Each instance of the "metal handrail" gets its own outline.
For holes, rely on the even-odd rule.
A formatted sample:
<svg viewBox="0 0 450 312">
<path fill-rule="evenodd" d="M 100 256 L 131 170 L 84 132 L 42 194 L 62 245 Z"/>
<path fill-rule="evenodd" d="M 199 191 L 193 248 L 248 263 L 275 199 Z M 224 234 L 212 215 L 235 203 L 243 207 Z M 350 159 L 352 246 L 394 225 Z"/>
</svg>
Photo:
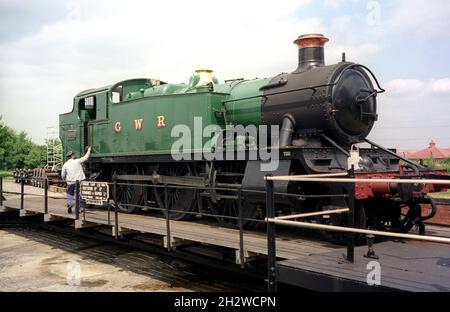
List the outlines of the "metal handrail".
<svg viewBox="0 0 450 312">
<path fill-rule="evenodd" d="M 275 232 L 275 224 L 318 230 L 324 230 L 348 233 L 349 237 L 347 248 L 347 260 L 353 263 L 354 257 L 354 234 L 365 234 L 373 237 L 376 235 L 380 236 L 410 239 L 442 243 L 450 243 L 450 238 L 444 237 L 389 232 L 364 229 L 354 228 L 355 188 L 355 183 L 387 183 L 410 184 L 427 184 L 450 185 L 450 180 L 428 179 L 398 179 L 376 178 L 371 179 L 354 177 L 354 169 L 353 167 L 346 173 L 318 175 L 278 176 L 266 175 L 264 178 L 266 182 L 266 208 L 268 263 L 267 261 L 268 273 L 268 291 L 276 291 L 277 287 Z M 273 200 L 274 194 L 274 181 L 322 182 L 327 183 L 342 183 L 347 184 L 349 199 L 349 227 L 328 225 L 288 220 L 286 219 L 299 218 L 309 214 L 294 215 L 282 217 L 274 217 L 274 204 Z M 347 176 L 344 178 L 337 178 L 337 176 Z M 336 209 L 334 213 L 339 212 Z M 371 246 L 369 243 L 369 251 Z"/>
<path fill-rule="evenodd" d="M 365 229 L 344 227 L 340 226 L 327 225 L 310 223 L 298 221 L 282 220 L 275 218 L 266 218 L 266 221 L 282 225 L 289 226 L 311 229 L 324 230 L 340 232 L 348 233 L 376 235 L 380 236 L 409 239 L 426 241 L 440 243 L 445 243 L 450 244 L 450 238 L 447 237 L 431 236 L 412 234 L 399 233 L 382 231 L 371 230 Z"/>
<path fill-rule="evenodd" d="M 309 178 L 305 176 L 291 176 L 289 177 L 265 177 L 266 180 L 279 181 L 287 181 L 310 182 L 315 182 L 338 183 L 387 183 L 410 184 L 431 184 L 446 185 L 450 185 L 450 180 L 430 179 L 399 179 L 377 178 L 319 178 L 315 177 Z"/>
<path fill-rule="evenodd" d="M 208 191 L 209 190 L 217 190 L 233 192 L 237 195 L 245 193 L 253 193 L 262 194 L 266 191 L 247 189 L 240 187 L 236 188 L 212 187 L 207 186 L 203 187 L 196 187 L 176 185 L 171 185 L 167 184 L 163 185 L 157 184 L 127 183 L 118 183 L 116 179 L 115 181 L 107 183 L 111 186 L 111 184 L 116 187 L 119 186 L 139 186 L 147 188 L 176 189 L 192 189 Z M 48 198 L 55 199 L 62 199 L 62 197 L 57 197 L 48 195 L 48 178 L 44 178 L 40 177 L 35 179 L 44 181 L 44 194 L 33 194 L 25 193 L 23 189 L 24 183 L 29 178 L 23 177 L 19 177 L 21 184 L 21 193 L 7 192 L 21 195 L 21 209 L 24 209 L 24 195 L 28 196 L 45 197 L 45 213 L 48 213 Z M 344 197 L 349 197 L 345 194 L 326 194 L 320 195 L 274 192 L 274 195 L 280 196 L 293 197 L 304 199 L 309 198 L 321 198 Z M 228 219 L 233 220 L 240 220 L 239 216 L 236 217 L 202 212 L 175 210 L 171 210 L 171 213 L 183 213 L 193 215 L 200 215 L 206 217 L 211 217 Z M 141 208 L 144 208 L 148 210 L 165 211 L 166 207 L 154 207 L 143 205 L 126 204 L 126 206 Z M 79 191 L 76 190 L 75 199 L 76 208 L 75 211 L 75 219 L 79 220 Z M 258 219 L 241 217 L 242 221 L 247 221 L 259 223 L 265 223 L 266 219 Z M 63 182 L 80 182 L 78 181 L 51 180 L 56 183 Z M 108 205 L 108 218 L 110 221 L 110 205 Z M 85 214 L 87 207 L 85 207 L 83 211 L 83 218 L 85 221 Z M 337 176 L 342 174 L 333 174 Z"/>
</svg>

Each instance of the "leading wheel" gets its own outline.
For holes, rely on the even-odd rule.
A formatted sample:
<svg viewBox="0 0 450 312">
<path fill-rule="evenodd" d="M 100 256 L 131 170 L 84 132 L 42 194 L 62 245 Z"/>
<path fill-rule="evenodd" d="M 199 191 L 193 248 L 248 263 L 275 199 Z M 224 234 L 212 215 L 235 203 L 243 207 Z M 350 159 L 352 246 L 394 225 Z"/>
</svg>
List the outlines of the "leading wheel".
<svg viewBox="0 0 450 312">
<path fill-rule="evenodd" d="M 348 217 L 348 213 L 342 213 L 340 214 L 333 214 L 316 216 L 314 219 L 315 222 L 320 224 L 337 226 L 348 227 L 349 223 Z M 348 243 L 348 237 L 349 233 L 323 230 L 319 230 L 321 236 L 327 241 L 335 244 L 344 245 Z M 366 216 L 365 209 L 360 202 L 355 203 L 354 220 L 354 228 L 366 228 Z M 330 201 L 328 200 L 316 202 L 316 211 L 326 211 L 330 205 Z M 337 208 L 343 208 L 348 207 L 344 199 L 336 199 L 331 202 L 331 204 Z M 355 234 L 355 243 L 362 243 L 364 236 L 364 234 Z"/>
<path fill-rule="evenodd" d="M 406 203 L 394 201 L 389 199 L 383 200 L 377 200 L 376 203 L 379 207 L 383 208 L 379 218 L 378 227 L 379 230 L 402 233 L 407 233 L 414 227 L 415 221 L 420 215 L 421 209 L 420 204 L 416 203 L 415 201 L 411 200 Z"/>
</svg>

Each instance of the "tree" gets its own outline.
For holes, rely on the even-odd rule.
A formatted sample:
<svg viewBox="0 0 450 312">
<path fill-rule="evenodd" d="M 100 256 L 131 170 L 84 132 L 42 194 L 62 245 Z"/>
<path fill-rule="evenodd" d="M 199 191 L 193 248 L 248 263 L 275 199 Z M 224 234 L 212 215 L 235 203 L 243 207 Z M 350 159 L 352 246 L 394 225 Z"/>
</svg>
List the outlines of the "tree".
<svg viewBox="0 0 450 312">
<path fill-rule="evenodd" d="M 0 168 L 4 170 L 8 170 L 16 168 L 31 168 L 42 167 L 45 165 L 46 157 L 46 150 L 45 146 L 36 145 L 28 138 L 26 132 L 17 133 L 9 127 L 3 124 L 1 115 L 0 117 Z"/>
<path fill-rule="evenodd" d="M 31 151 L 33 144 L 30 139 L 27 138 L 27 134 L 23 131 L 16 135 L 16 138 L 15 143 L 12 150 L 12 154 L 10 157 L 11 164 L 12 166 L 21 168 L 26 167 L 25 162 L 25 160 L 28 155 Z"/>
<path fill-rule="evenodd" d="M 4 125 L 0 115 L 0 167 L 3 169 L 11 169 L 11 156 L 14 146 L 16 137 L 14 131 L 10 128 Z"/>
<path fill-rule="evenodd" d="M 46 150 L 46 146 L 44 145 L 33 145 L 30 151 L 25 158 L 24 161 L 25 166 L 29 168 L 33 168 L 42 167 L 46 162 L 46 156 L 47 158 Z"/>
</svg>

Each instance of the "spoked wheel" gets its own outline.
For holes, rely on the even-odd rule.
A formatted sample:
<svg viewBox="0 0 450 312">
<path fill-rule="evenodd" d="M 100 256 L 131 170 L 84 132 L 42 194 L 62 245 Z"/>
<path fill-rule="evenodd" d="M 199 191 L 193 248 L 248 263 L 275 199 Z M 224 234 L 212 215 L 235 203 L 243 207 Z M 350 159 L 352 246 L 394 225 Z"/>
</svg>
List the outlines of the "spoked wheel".
<svg viewBox="0 0 450 312">
<path fill-rule="evenodd" d="M 217 171 L 216 178 L 218 188 L 217 195 L 218 199 L 214 202 L 210 200 L 210 205 L 214 213 L 219 216 L 217 219 L 220 225 L 226 227 L 235 228 L 239 228 L 239 215 L 238 186 L 241 184 L 245 170 L 245 163 L 229 163 L 221 164 Z M 259 210 L 257 206 L 250 205 L 246 202 L 244 194 L 242 194 L 241 199 L 242 217 L 245 218 L 253 219 L 257 218 Z M 247 220 L 243 220 L 243 225 L 249 225 L 253 222 Z M 222 190 L 219 188 L 228 188 L 231 190 Z M 232 218 L 226 218 L 228 217 L 234 217 Z"/>
<path fill-rule="evenodd" d="M 213 207 L 215 214 L 220 216 L 217 219 L 220 225 L 224 227 L 233 228 L 239 228 L 239 206 L 238 199 L 222 198 L 216 203 L 210 203 Z M 262 211 L 259 207 L 247 204 L 246 203 L 244 198 L 242 198 L 241 209 L 242 207 L 242 219 L 256 219 L 262 215 Z M 243 220 L 243 226 L 251 226 L 254 222 L 247 220 Z M 237 197 L 237 195 L 231 195 L 231 197 Z M 235 217 L 233 218 L 227 218 L 226 216 Z"/>
<path fill-rule="evenodd" d="M 124 185 L 128 181 L 118 181 L 117 190 L 117 198 L 118 206 L 121 212 L 129 213 L 133 213 L 138 211 L 141 209 L 138 206 L 143 204 L 144 196 L 144 187 L 140 186 L 132 185 L 138 183 L 134 181 L 130 181 L 130 185 Z M 132 165 L 127 165 L 121 166 L 115 169 L 114 172 L 115 175 L 139 175 L 143 174 L 143 170 L 134 164 Z"/>
<path fill-rule="evenodd" d="M 408 233 L 413 227 L 415 223 L 414 222 L 420 215 L 421 208 L 419 203 L 418 204 L 413 201 L 406 203 L 391 201 L 387 202 L 387 201 L 383 204 L 388 205 L 389 209 L 381 222 L 381 229 L 387 231 L 402 233 Z"/>
<path fill-rule="evenodd" d="M 170 212 L 170 220 L 183 220 L 192 219 L 195 215 L 184 213 L 185 212 L 190 212 L 194 211 L 197 205 L 197 193 L 196 189 L 186 188 L 167 187 L 167 196 L 168 206 L 170 210 L 179 212 Z M 190 176 L 194 175 L 191 168 L 188 164 L 159 164 L 156 171 L 158 175 L 174 176 Z M 156 202 L 159 208 L 165 208 L 165 188 L 157 187 L 154 191 Z M 164 209 L 163 213 L 166 217 L 166 212 Z"/>
<path fill-rule="evenodd" d="M 315 222 L 321 224 L 346 227 L 348 226 L 348 213 L 343 213 L 341 214 L 333 214 L 316 216 L 314 219 Z M 347 244 L 347 240 L 348 234 L 343 232 L 320 230 L 321 236 L 327 241 L 336 244 L 342 245 Z M 366 228 L 366 216 L 364 208 L 361 203 L 355 203 L 354 228 Z M 328 209 L 327 206 L 331 205 L 329 200 L 325 200 L 323 201 L 318 201 L 316 205 L 316 211 L 324 211 Z M 332 206 L 343 207 L 347 207 L 345 200 L 341 199 L 337 199 L 332 202 Z M 364 234 L 355 234 L 355 243 L 361 243 L 364 237 Z"/>
</svg>

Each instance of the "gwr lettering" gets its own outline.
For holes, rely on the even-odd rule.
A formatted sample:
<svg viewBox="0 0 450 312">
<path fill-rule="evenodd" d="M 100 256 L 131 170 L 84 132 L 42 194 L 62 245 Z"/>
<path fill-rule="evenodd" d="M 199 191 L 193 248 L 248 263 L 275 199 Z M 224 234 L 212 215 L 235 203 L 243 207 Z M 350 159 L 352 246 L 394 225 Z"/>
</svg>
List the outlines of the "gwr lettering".
<svg viewBox="0 0 450 312">
<path fill-rule="evenodd" d="M 162 128 L 166 127 L 165 122 L 165 117 L 163 116 L 157 116 L 157 128 Z"/>
<path fill-rule="evenodd" d="M 134 119 L 135 130 L 137 131 L 141 131 L 142 127 L 143 119 L 136 119 L 135 121 Z"/>
</svg>

